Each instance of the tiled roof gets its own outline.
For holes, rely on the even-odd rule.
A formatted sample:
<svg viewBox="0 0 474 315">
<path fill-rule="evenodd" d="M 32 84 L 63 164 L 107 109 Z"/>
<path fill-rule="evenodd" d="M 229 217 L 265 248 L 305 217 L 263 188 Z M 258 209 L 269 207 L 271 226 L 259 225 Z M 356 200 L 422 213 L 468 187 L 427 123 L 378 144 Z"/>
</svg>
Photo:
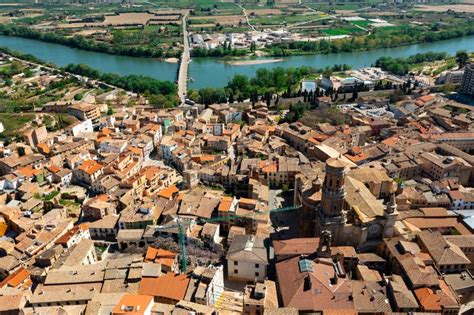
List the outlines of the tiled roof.
<svg viewBox="0 0 474 315">
<path fill-rule="evenodd" d="M 166 298 L 178 301 L 184 298 L 190 280 L 187 275 L 176 275 L 172 273 L 170 273 L 158 278 L 144 278 L 140 281 L 139 294 L 149 295 L 157 297 Z"/>
</svg>

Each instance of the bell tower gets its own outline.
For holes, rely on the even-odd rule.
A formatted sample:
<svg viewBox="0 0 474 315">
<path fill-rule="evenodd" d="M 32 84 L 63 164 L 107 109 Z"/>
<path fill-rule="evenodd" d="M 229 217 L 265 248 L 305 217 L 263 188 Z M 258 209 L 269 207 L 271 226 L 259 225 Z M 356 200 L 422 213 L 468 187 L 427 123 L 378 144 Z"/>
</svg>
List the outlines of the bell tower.
<svg viewBox="0 0 474 315">
<path fill-rule="evenodd" d="M 393 235 L 395 231 L 395 227 L 394 227 L 398 217 L 398 212 L 397 210 L 396 197 L 394 193 L 391 196 L 390 200 L 386 207 L 385 214 L 385 222 L 383 232 L 383 237 L 386 238 L 393 237 Z"/>
<path fill-rule="evenodd" d="M 326 230 L 330 232 L 333 238 L 334 244 L 338 245 L 342 243 L 344 238 L 344 226 L 346 222 L 346 215 L 344 209 L 344 199 L 346 194 L 344 184 L 347 171 L 346 167 L 348 165 L 339 158 L 331 158 L 326 161 L 325 176 L 322 191 L 322 197 L 321 206 L 316 217 L 316 235 L 320 237 L 322 231 Z"/>
<path fill-rule="evenodd" d="M 346 173 L 346 164 L 339 159 L 329 159 L 326 164 L 326 168 L 325 169 L 326 173 L 323 185 L 322 200 L 322 211 L 326 217 L 335 217 L 340 216 L 343 208 L 344 202 L 344 198 L 346 194 L 344 184 Z"/>
</svg>

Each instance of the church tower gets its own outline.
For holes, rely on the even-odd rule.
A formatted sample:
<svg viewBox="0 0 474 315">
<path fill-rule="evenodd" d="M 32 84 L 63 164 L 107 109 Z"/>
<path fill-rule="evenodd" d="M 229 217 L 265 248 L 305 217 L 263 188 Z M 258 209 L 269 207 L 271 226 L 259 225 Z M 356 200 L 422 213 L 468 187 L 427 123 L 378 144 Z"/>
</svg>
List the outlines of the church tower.
<svg viewBox="0 0 474 315">
<path fill-rule="evenodd" d="M 331 158 L 326 161 L 325 177 L 322 190 L 322 198 L 321 205 L 316 216 L 316 225 L 315 229 L 317 237 L 321 235 L 322 231 L 326 230 L 331 233 L 334 244 L 337 245 L 342 244 L 344 239 L 344 226 L 346 222 L 346 215 L 344 209 L 344 199 L 346 194 L 345 189 L 345 179 L 347 171 L 345 162 L 338 158 Z"/>
<path fill-rule="evenodd" d="M 390 200 L 386 207 L 385 214 L 384 216 L 386 220 L 384 225 L 383 236 L 384 238 L 388 238 L 393 237 L 394 231 L 395 233 L 395 228 L 394 228 L 398 215 L 397 207 L 395 194 L 393 193 L 391 196 Z"/>
</svg>

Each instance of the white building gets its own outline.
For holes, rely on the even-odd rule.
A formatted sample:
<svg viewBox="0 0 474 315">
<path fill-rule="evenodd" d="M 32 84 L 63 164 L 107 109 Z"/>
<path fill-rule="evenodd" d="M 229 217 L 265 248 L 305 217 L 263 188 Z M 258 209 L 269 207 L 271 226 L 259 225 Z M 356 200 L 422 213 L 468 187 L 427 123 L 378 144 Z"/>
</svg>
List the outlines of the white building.
<svg viewBox="0 0 474 315">
<path fill-rule="evenodd" d="M 124 140 L 115 139 L 111 139 L 109 140 L 103 141 L 100 145 L 99 150 L 103 152 L 114 153 L 120 153 L 124 152 L 124 151 L 128 145 L 128 141 Z"/>
<path fill-rule="evenodd" d="M 264 238 L 253 236 L 255 235 L 237 235 L 233 240 L 226 257 L 228 268 L 228 275 L 229 279 L 244 281 L 262 281 L 267 277 L 268 257 L 267 248 L 264 243 Z"/>
<path fill-rule="evenodd" d="M 86 120 L 79 122 L 75 124 L 71 127 L 71 133 L 74 137 L 78 136 L 82 133 L 93 132 L 93 127 L 92 120 L 90 119 L 86 119 Z"/>
</svg>

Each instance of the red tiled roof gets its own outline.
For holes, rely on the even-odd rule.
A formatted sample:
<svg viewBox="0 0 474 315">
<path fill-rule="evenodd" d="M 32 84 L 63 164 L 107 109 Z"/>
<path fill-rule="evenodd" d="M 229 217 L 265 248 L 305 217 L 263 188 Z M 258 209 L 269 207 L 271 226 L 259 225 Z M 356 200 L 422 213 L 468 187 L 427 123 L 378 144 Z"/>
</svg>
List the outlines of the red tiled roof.
<svg viewBox="0 0 474 315">
<path fill-rule="evenodd" d="M 30 274 L 24 267 L 20 267 L 18 270 L 11 274 L 7 277 L 1 282 L 0 283 L 0 288 L 2 288 L 6 285 L 15 288 L 20 284 L 26 280 L 30 275 Z"/>
<path fill-rule="evenodd" d="M 179 189 L 174 185 L 172 185 L 160 191 L 157 195 L 161 197 L 167 198 L 168 199 L 172 198 L 173 194 L 178 193 L 179 191 Z"/>
<path fill-rule="evenodd" d="M 178 301 L 183 299 L 186 293 L 187 288 L 190 280 L 187 275 L 178 275 L 170 273 L 158 278 L 144 278 L 140 281 L 139 294 L 150 295 L 152 296 L 165 298 Z"/>
</svg>

